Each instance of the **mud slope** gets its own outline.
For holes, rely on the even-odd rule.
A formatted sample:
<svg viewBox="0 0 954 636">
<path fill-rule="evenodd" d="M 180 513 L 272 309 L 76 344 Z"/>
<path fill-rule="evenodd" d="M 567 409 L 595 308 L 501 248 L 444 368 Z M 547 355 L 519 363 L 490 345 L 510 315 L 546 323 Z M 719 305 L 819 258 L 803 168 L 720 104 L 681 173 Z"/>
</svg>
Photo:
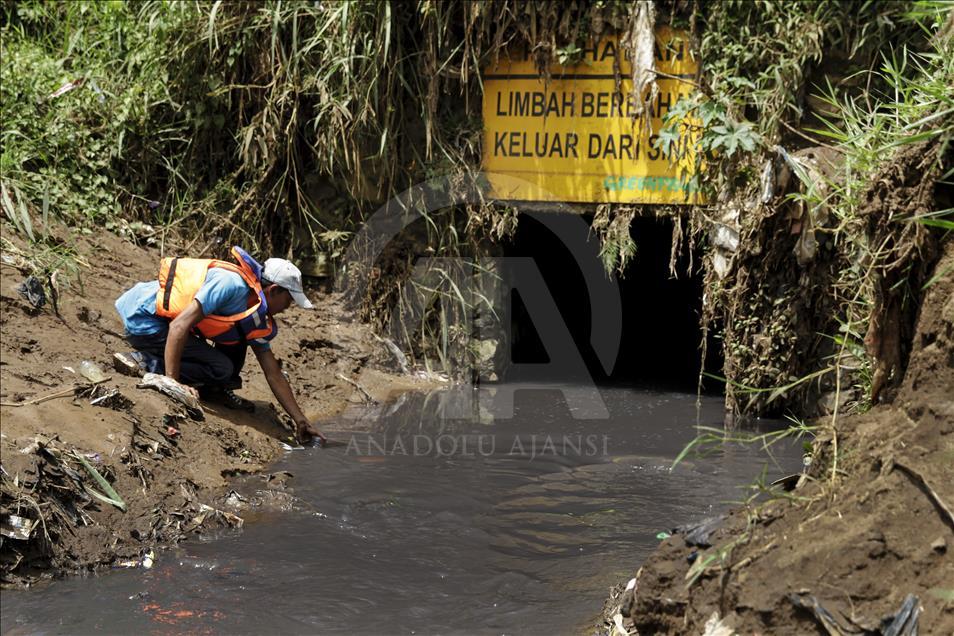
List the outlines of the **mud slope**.
<svg viewBox="0 0 954 636">
<path fill-rule="evenodd" d="M 616 590 L 607 603 L 602 631 L 606 631 L 615 613 L 622 613 L 626 629 L 640 633 L 702 634 L 710 619 L 742 634 L 877 633 L 883 618 L 897 612 L 908 594 L 915 595 L 921 609 L 917 624 L 922 634 L 954 634 L 954 423 L 954 240 L 948 239 L 935 272 L 944 274 L 929 288 L 920 312 L 906 376 L 894 403 L 838 422 L 837 438 L 830 434 L 819 436 L 808 483 L 792 492 L 793 499 L 778 498 L 754 509 L 735 511 L 711 538 L 711 548 L 690 547 L 679 533 L 666 540 L 636 574 L 636 593 Z M 693 584 L 686 585 L 691 559 L 703 560 L 720 553 Z M 825 628 L 816 612 L 800 605 L 816 603 L 832 614 L 834 623 Z"/>
<path fill-rule="evenodd" d="M 81 282 L 61 291 L 56 318 L 49 304 L 37 311 L 15 289 L 25 276 L 22 260 L 5 253 L 0 288 L 0 373 L 2 485 L 0 569 L 5 584 L 23 584 L 35 578 L 111 564 L 179 540 L 190 533 L 241 523 L 223 504 L 222 495 L 230 475 L 262 471 L 281 451 L 280 442 L 290 435 L 251 353 L 246 366 L 244 395 L 257 403 L 256 414 L 244 414 L 208 404 L 204 422 L 184 418 L 175 404 L 160 394 L 136 388 L 136 380 L 113 373 L 109 365 L 112 352 L 126 348 L 120 336 L 122 326 L 112 306 L 114 298 L 137 281 L 154 278 L 159 251 L 137 247 L 111 234 L 81 245 Z M 313 293 L 317 311 L 290 310 L 281 319 L 282 329 L 273 347 L 291 381 L 306 414 L 312 418 L 330 417 L 352 401 L 364 399 L 354 386 L 337 376 L 354 379 L 380 400 L 393 391 L 421 386 L 423 382 L 386 373 L 388 354 L 364 325 L 352 321 L 331 296 Z M 87 487 L 103 492 L 77 455 L 106 477 L 127 506 L 125 513 L 89 494 Z M 95 388 L 64 367 L 77 368 L 82 359 L 98 362 L 112 378 Z M 10 405 L 65 391 L 67 395 L 24 406 Z M 119 394 L 95 406 L 89 402 L 114 390 Z"/>
</svg>

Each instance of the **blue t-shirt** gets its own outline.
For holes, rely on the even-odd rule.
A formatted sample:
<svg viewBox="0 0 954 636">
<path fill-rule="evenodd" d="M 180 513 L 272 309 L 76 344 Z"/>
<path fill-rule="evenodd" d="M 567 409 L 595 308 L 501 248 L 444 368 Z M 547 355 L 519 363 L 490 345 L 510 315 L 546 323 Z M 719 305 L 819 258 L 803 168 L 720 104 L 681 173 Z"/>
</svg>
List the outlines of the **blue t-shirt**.
<svg viewBox="0 0 954 636">
<path fill-rule="evenodd" d="M 116 309 L 123 321 L 126 333 L 130 335 L 139 336 L 164 335 L 168 330 L 169 320 L 156 315 L 156 295 L 159 288 L 158 280 L 136 284 L 120 296 L 115 303 Z M 252 290 L 239 274 L 220 268 L 209 268 L 205 281 L 194 298 L 201 304 L 204 315 L 230 316 L 245 311 L 248 307 L 248 298 Z M 249 342 L 259 348 L 269 348 L 268 341 L 256 339 Z"/>
</svg>

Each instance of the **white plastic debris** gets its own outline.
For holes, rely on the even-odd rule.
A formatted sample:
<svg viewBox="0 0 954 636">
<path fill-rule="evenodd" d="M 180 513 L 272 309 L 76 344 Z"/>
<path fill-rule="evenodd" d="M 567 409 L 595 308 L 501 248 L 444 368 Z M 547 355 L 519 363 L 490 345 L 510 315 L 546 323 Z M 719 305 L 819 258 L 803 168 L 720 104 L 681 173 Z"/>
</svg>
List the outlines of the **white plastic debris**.
<svg viewBox="0 0 954 636">
<path fill-rule="evenodd" d="M 25 541 L 29 539 L 38 521 L 11 514 L 6 517 L 0 524 L 0 535 L 9 538 Z"/>
<path fill-rule="evenodd" d="M 140 559 L 131 559 L 121 560 L 114 563 L 113 567 L 120 568 L 137 568 L 141 567 L 145 569 L 151 569 L 154 564 L 155 554 L 153 550 L 149 548 Z"/>
<path fill-rule="evenodd" d="M 629 632 L 624 625 L 622 616 L 619 612 L 613 616 L 614 625 L 613 627 L 612 636 L 628 636 Z"/>
<path fill-rule="evenodd" d="M 200 416 L 205 415 L 197 398 L 183 385 L 168 376 L 152 373 L 146 373 L 136 388 L 153 388 L 183 404 L 188 409 L 192 412 Z"/>
<path fill-rule="evenodd" d="M 713 612 L 710 616 L 705 625 L 705 630 L 702 636 L 733 636 L 734 630 L 723 622 L 720 618 L 717 612 Z"/>
<path fill-rule="evenodd" d="M 56 98 L 83 85 L 85 81 L 85 78 L 77 78 L 77 79 L 63 83 L 59 88 L 49 95 L 47 96 L 47 100 L 55 99 Z"/>
<path fill-rule="evenodd" d="M 100 366 L 94 362 L 89 360 L 83 360 L 79 365 L 78 370 L 81 375 L 91 382 L 96 383 L 100 383 L 106 380 L 107 377 Z"/>
</svg>

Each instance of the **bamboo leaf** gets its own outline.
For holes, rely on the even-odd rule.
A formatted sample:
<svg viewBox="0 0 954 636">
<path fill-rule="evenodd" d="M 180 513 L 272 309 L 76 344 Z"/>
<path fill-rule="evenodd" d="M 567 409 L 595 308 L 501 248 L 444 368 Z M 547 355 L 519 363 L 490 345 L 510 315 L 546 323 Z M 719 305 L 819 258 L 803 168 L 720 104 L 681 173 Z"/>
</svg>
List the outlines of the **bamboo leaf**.
<svg viewBox="0 0 954 636">
<path fill-rule="evenodd" d="M 126 508 L 126 504 L 111 485 L 83 456 L 75 452 L 73 454 L 90 474 L 101 488 L 107 493 L 108 497 L 103 500 L 125 512 Z M 89 492 L 98 498 L 104 499 L 99 493 Z"/>
<path fill-rule="evenodd" d="M 90 486 L 84 485 L 84 490 L 93 497 L 103 502 L 114 506 L 125 512 L 125 504 L 121 501 L 115 500 L 101 493 Z"/>
<path fill-rule="evenodd" d="M 35 237 L 32 224 L 32 221 L 23 196 L 21 192 L 14 185 L 14 189 L 19 205 L 19 212 L 23 228 L 32 243 L 35 241 Z"/>
<path fill-rule="evenodd" d="M 0 182 L 0 202 L 7 217 L 19 231 L 23 231 L 17 216 L 16 211 L 11 199 L 5 183 Z"/>
<path fill-rule="evenodd" d="M 920 218 L 916 221 L 923 225 L 942 228 L 948 230 L 954 230 L 954 221 L 940 219 L 926 218 Z"/>
</svg>

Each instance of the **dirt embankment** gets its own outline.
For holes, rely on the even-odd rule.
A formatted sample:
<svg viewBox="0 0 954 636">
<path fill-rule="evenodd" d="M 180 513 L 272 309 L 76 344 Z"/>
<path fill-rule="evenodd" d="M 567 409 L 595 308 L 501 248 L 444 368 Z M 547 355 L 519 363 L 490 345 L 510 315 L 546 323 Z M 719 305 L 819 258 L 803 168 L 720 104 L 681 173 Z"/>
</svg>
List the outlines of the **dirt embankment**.
<svg viewBox="0 0 954 636">
<path fill-rule="evenodd" d="M 49 304 L 38 310 L 15 290 L 26 275 L 15 255 L 4 254 L 0 288 L 0 375 L 2 480 L 0 570 L 4 584 L 24 584 L 39 577 L 111 565 L 178 541 L 190 533 L 242 522 L 230 513 L 222 494 L 230 476 L 264 471 L 291 435 L 252 354 L 245 367 L 243 395 L 257 403 L 254 415 L 207 404 L 204 421 L 190 420 L 175 403 L 159 393 L 136 388 L 136 380 L 114 373 L 110 365 L 112 352 L 127 350 L 112 302 L 136 281 L 154 279 L 159 257 L 158 249 L 140 248 L 109 234 L 80 245 L 80 283 L 58 297 L 58 318 Z M 389 354 L 365 325 L 352 320 L 332 295 L 313 293 L 317 311 L 290 310 L 280 318 L 282 329 L 273 346 L 305 412 L 312 419 L 328 418 L 364 396 L 347 378 L 357 382 L 378 400 L 394 391 L 425 387 L 425 381 L 389 373 Z M 75 372 L 83 359 L 97 362 L 111 378 L 94 387 Z M 123 511 L 89 492 L 107 494 L 83 462 L 105 477 L 127 508 Z M 267 487 L 283 488 L 286 480 L 264 478 Z"/>
<path fill-rule="evenodd" d="M 954 634 L 954 388 L 954 240 L 948 239 L 921 308 L 905 377 L 894 403 L 876 408 L 866 414 L 838 420 L 836 434 L 829 432 L 818 437 L 808 480 L 792 492 L 752 508 L 733 511 L 708 540 L 709 547 L 689 544 L 683 533 L 669 537 L 635 575 L 636 589 L 617 588 L 606 603 L 602 632 L 617 630 L 613 616 L 619 614 L 626 632 L 645 634 L 668 633 L 881 634 L 910 594 L 917 598 L 909 607 L 919 609 L 914 632 L 910 615 L 899 633 Z"/>
</svg>

